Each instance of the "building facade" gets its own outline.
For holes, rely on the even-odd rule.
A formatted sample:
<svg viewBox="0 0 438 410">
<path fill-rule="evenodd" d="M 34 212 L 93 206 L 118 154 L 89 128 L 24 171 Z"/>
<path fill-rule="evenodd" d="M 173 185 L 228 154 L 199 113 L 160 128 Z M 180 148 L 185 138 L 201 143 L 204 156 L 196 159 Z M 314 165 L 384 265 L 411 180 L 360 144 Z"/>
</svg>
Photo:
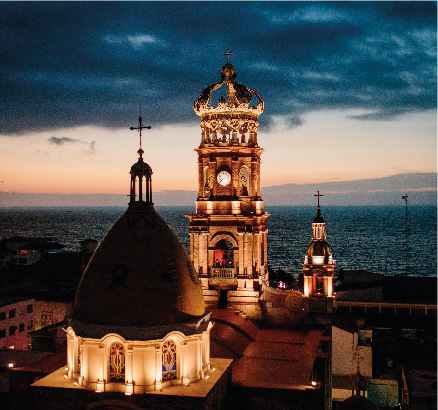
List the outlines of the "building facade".
<svg viewBox="0 0 438 410">
<path fill-rule="evenodd" d="M 31 342 L 31 339 L 27 332 L 34 330 L 34 320 L 35 315 L 34 311 L 35 307 L 35 298 L 17 300 L 17 298 L 6 298 L 0 302 L 0 349 L 7 348 L 12 349 L 23 350 L 28 349 Z"/>
<path fill-rule="evenodd" d="M 195 213 L 187 216 L 190 220 L 190 256 L 201 281 L 207 305 L 224 307 L 243 297 L 248 297 L 251 303 L 256 303 L 259 280 L 267 271 L 267 219 L 269 214 L 265 213 L 260 191 L 260 157 L 264 150 L 258 144 L 257 135 L 258 123 L 257 118 L 263 112 L 264 102 L 256 92 L 235 81 L 236 75 L 233 65 L 228 62 L 222 68 L 221 81 L 206 88 L 194 104 L 194 110 L 201 120 L 201 142 L 196 151 L 198 155 L 198 194 Z M 249 105 L 254 96 L 259 101 L 251 108 Z"/>
</svg>

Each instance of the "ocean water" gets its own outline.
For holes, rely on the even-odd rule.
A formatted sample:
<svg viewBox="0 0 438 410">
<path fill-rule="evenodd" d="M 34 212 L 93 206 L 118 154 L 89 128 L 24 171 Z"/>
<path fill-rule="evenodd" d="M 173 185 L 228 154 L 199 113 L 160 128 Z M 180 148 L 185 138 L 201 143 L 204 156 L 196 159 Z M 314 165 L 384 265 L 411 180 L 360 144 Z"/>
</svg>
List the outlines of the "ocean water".
<svg viewBox="0 0 438 410">
<path fill-rule="evenodd" d="M 326 223 L 327 239 L 338 268 L 351 269 L 363 269 L 388 275 L 404 274 L 406 270 L 406 223 L 404 206 L 370 207 L 353 206 L 349 207 L 327 207 L 320 208 Z M 0 208 L 0 239 L 17 235 L 27 236 L 50 237 L 65 245 L 67 250 L 80 250 L 80 240 L 88 238 L 101 240 L 114 223 L 125 211 L 127 207 L 75 207 L 70 209 L 55 207 L 33 208 Z M 300 273 L 305 253 L 312 237 L 312 220 L 316 213 L 315 207 L 307 206 L 266 206 L 264 210 L 272 214 L 268 219 L 268 263 L 275 268 L 280 268 L 296 276 Z M 409 208 L 408 225 L 408 274 L 416 276 L 437 276 L 437 209 L 432 206 L 413 206 Z M 156 209 L 174 230 L 188 250 L 189 240 L 188 230 L 189 222 L 183 215 L 195 212 L 193 207 L 156 207 Z"/>
</svg>

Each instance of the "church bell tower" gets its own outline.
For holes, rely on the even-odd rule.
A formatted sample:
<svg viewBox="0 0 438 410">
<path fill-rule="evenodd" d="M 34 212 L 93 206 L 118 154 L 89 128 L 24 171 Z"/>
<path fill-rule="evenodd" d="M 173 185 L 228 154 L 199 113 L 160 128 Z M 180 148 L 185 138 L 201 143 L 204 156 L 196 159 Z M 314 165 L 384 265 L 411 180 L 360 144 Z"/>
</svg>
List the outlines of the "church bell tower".
<svg viewBox="0 0 438 410">
<path fill-rule="evenodd" d="M 327 239 L 324 219 L 321 215 L 319 200 L 322 195 L 319 192 L 315 195 L 318 199 L 317 211 L 312 224 L 312 230 L 313 232 L 312 241 L 308 247 L 303 265 L 304 285 L 304 297 L 308 297 L 312 299 L 324 298 L 333 300 L 333 282 L 334 270 L 336 262 L 333 258 L 330 247 L 326 240 Z M 332 303 L 326 303 L 324 309 L 330 311 Z M 311 302 L 316 306 L 316 302 Z"/>
<path fill-rule="evenodd" d="M 267 265 L 267 219 L 269 214 L 265 213 L 260 192 L 260 157 L 264 150 L 257 143 L 258 116 L 263 112 L 264 104 L 263 100 L 256 92 L 237 82 L 234 66 L 229 62 L 229 56 L 233 54 L 226 51 L 227 63 L 222 67 L 221 81 L 211 85 L 204 90 L 194 104 L 194 110 L 200 118 L 201 140 L 199 147 L 195 150 L 198 155 L 198 194 L 195 214 L 187 215 L 190 220 L 190 257 L 202 282 L 206 304 L 210 300 L 215 303 L 215 298 L 223 308 L 231 298 L 227 291 L 236 290 L 257 291 L 260 277 L 266 273 Z M 250 108 L 252 99 L 258 99 Z"/>
</svg>

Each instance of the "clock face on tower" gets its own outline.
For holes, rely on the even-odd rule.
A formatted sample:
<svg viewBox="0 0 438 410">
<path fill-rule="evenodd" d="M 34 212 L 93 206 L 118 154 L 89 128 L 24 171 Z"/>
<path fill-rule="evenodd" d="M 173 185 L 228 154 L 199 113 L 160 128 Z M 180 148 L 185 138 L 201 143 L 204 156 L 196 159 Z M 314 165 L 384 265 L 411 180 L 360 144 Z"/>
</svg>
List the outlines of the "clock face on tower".
<svg viewBox="0 0 438 410">
<path fill-rule="evenodd" d="M 217 179 L 218 183 L 222 186 L 227 186 L 231 181 L 231 174 L 227 171 L 222 171 L 217 174 Z"/>
</svg>

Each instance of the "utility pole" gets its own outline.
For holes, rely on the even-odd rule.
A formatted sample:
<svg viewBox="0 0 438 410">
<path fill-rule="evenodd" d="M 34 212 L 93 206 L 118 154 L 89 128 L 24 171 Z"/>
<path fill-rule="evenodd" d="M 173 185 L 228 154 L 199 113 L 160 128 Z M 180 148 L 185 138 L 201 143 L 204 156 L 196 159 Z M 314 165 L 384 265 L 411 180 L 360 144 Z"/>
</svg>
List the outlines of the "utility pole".
<svg viewBox="0 0 438 410">
<path fill-rule="evenodd" d="M 405 274 L 407 277 L 408 273 L 408 224 L 408 213 L 409 215 L 408 208 L 408 195 L 407 193 L 401 198 L 406 201 L 405 202 Z"/>
</svg>

